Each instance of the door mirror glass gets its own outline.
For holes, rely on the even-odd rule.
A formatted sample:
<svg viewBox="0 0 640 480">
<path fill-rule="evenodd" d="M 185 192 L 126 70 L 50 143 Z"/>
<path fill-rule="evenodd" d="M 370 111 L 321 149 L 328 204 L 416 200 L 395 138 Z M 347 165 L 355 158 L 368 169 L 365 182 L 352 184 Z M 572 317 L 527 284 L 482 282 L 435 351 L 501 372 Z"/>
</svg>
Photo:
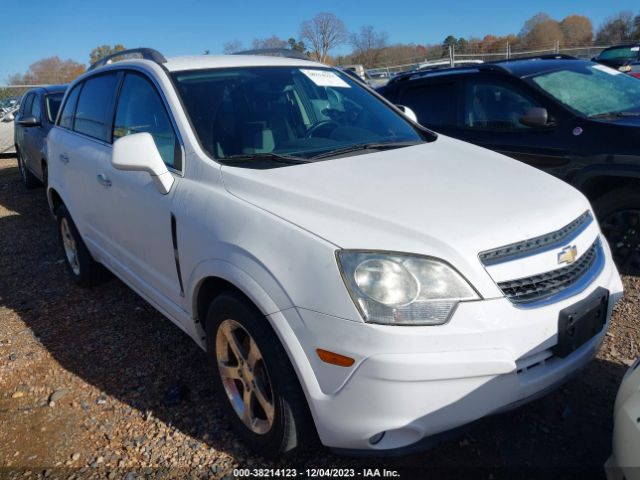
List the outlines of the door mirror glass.
<svg viewBox="0 0 640 480">
<path fill-rule="evenodd" d="M 32 115 L 28 115 L 19 119 L 17 122 L 20 125 L 26 127 L 32 127 L 39 126 L 40 122 L 36 117 Z"/>
<path fill-rule="evenodd" d="M 524 125 L 536 128 L 542 127 L 549 126 L 549 122 L 548 113 L 546 108 L 540 107 L 530 107 L 526 109 L 526 110 L 524 115 L 520 118 L 520 122 Z"/>
<path fill-rule="evenodd" d="M 413 122 L 418 123 L 418 120 L 416 115 L 414 111 L 410 108 L 406 106 L 402 105 L 396 105 L 403 113 L 406 117 L 413 121 Z"/>
<path fill-rule="evenodd" d="M 163 160 L 151 134 L 146 132 L 127 135 L 118 139 L 113 143 L 112 164 L 117 170 L 147 172 L 151 177 L 161 194 L 168 194 L 174 182 L 174 178 L 168 170 Z"/>
</svg>

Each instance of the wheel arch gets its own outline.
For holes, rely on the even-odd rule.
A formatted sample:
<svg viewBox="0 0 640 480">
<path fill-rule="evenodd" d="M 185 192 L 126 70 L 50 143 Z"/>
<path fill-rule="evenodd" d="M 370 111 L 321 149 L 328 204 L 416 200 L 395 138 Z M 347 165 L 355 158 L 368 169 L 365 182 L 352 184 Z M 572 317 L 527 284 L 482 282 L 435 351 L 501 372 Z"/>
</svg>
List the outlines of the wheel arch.
<svg viewBox="0 0 640 480">
<path fill-rule="evenodd" d="M 578 189 L 592 202 L 603 195 L 615 189 L 633 186 L 640 188 L 640 168 L 636 167 L 624 167 L 620 168 L 602 167 L 601 168 L 593 169 L 577 174 L 572 181 L 572 185 Z"/>
<path fill-rule="evenodd" d="M 66 205 L 62 198 L 57 189 L 53 187 L 49 187 L 47 191 L 47 197 L 50 209 L 54 215 L 56 211 L 61 205 Z"/>
<path fill-rule="evenodd" d="M 204 318 L 209 304 L 215 297 L 224 291 L 231 289 L 239 292 L 255 305 L 262 314 L 266 316 L 292 306 L 291 302 L 281 286 L 269 275 L 261 275 L 261 277 L 271 279 L 266 289 L 252 276 L 243 269 L 227 261 L 219 259 L 212 259 L 200 263 L 194 270 L 188 284 L 190 295 L 193 319 L 204 329 Z"/>
</svg>

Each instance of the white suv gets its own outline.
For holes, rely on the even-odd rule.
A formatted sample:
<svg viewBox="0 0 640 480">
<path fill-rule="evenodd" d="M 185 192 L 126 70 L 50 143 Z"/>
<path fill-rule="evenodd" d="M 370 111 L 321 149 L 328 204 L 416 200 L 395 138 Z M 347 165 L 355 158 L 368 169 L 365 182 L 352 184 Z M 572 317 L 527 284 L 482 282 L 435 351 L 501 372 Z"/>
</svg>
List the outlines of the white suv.
<svg viewBox="0 0 640 480">
<path fill-rule="evenodd" d="M 57 219 L 70 272 L 80 285 L 97 284 L 105 266 L 206 349 L 215 383 L 234 427 L 247 444 L 267 455 L 289 451 L 318 435 L 323 444 L 339 450 L 409 450 L 430 443 L 437 435 L 492 413 L 513 408 L 558 386 L 592 359 L 603 338 L 614 305 L 623 293 L 620 279 L 586 198 L 563 182 L 504 156 L 428 131 L 407 118 L 400 110 L 341 72 L 311 61 L 263 56 L 203 56 L 166 59 L 154 50 L 140 49 L 142 57 L 94 67 L 70 85 L 48 143 L 49 172 L 48 199 Z"/>
</svg>

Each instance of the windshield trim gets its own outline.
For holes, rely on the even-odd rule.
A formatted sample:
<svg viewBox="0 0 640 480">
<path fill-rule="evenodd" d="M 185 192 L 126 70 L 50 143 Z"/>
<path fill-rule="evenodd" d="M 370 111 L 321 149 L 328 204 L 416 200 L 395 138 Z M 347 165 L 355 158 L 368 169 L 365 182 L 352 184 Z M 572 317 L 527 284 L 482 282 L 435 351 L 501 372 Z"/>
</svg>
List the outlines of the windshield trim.
<svg viewBox="0 0 640 480">
<path fill-rule="evenodd" d="M 229 164 L 224 162 L 224 158 L 218 158 L 209 153 L 201 141 L 181 93 L 177 76 L 183 74 L 192 74 L 216 71 L 247 69 L 276 68 L 305 68 L 323 70 L 329 70 L 334 72 L 343 78 L 347 78 L 368 94 L 384 104 L 395 113 L 403 120 L 423 139 L 425 143 L 430 143 L 438 140 L 438 134 L 420 124 L 414 122 L 407 118 L 399 108 L 375 90 L 364 86 L 360 84 L 336 68 L 325 66 L 317 66 L 303 67 L 296 65 L 289 65 L 267 66 L 263 65 L 259 66 L 225 67 L 204 68 L 200 68 L 171 71 L 162 66 L 174 89 L 174 92 L 180 104 L 182 111 L 188 122 L 192 135 L 201 151 L 205 156 L 220 166 L 229 166 Z"/>
</svg>

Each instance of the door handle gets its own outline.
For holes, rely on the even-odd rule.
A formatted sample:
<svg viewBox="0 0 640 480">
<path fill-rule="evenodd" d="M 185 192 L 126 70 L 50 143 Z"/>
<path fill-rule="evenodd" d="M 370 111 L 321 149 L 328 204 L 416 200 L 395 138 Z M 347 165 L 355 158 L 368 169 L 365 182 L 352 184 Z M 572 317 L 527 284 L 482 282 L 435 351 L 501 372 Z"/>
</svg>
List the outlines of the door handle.
<svg viewBox="0 0 640 480">
<path fill-rule="evenodd" d="M 111 187 L 112 183 L 104 174 L 98 174 L 97 177 L 97 181 L 106 188 Z"/>
<path fill-rule="evenodd" d="M 59 158 L 62 163 L 67 164 L 69 163 L 69 157 L 65 154 L 64 153 L 59 155 Z"/>
</svg>

